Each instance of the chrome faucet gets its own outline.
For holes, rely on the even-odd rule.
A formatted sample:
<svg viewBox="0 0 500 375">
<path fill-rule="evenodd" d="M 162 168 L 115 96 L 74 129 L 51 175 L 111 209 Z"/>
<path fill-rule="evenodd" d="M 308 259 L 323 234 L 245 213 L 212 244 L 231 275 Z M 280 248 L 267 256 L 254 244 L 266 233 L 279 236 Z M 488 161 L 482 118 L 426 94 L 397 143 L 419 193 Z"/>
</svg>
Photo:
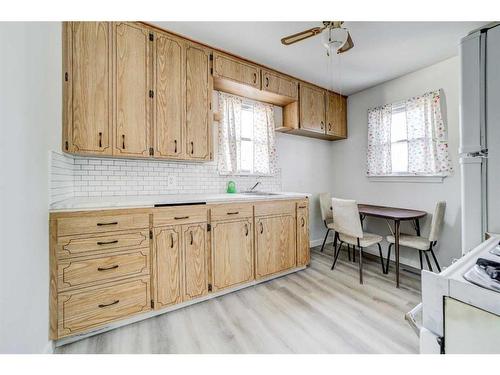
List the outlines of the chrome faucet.
<svg viewBox="0 0 500 375">
<path fill-rule="evenodd" d="M 248 190 L 250 192 L 254 191 L 254 189 L 262 182 L 258 181 L 253 187 Z"/>
</svg>

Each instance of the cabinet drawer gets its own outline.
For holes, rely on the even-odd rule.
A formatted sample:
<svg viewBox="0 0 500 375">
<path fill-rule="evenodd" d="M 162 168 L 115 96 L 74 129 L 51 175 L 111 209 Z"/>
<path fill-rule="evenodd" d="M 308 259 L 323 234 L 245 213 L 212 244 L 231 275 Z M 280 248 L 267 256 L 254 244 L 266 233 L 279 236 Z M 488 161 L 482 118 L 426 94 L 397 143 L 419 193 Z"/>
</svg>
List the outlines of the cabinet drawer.
<svg viewBox="0 0 500 375">
<path fill-rule="evenodd" d="M 57 254 L 59 258 L 76 256 L 91 255 L 88 253 L 106 253 L 110 251 L 124 250 L 132 248 L 145 247 L 149 248 L 149 231 L 147 230 L 124 233 L 117 233 L 102 235 L 84 235 L 58 238 L 57 245 Z"/>
<path fill-rule="evenodd" d="M 142 250 L 132 251 L 124 253 L 100 257 L 69 259 L 58 263 L 58 289 L 62 290 L 74 287 L 97 284 L 101 282 L 105 282 L 120 278 L 137 276 L 148 275 L 150 270 L 150 252 L 148 248 Z"/>
<path fill-rule="evenodd" d="M 149 214 L 119 214 L 117 215 L 109 215 L 89 216 L 85 215 L 74 217 L 66 217 L 57 219 L 57 235 L 61 236 L 94 233 L 99 233 L 111 231 L 125 230 L 147 228 L 149 227 Z"/>
<path fill-rule="evenodd" d="M 211 221 L 217 221 L 234 219 L 239 218 L 247 218 L 253 216 L 253 204 L 243 203 L 244 204 L 238 203 L 240 204 L 227 204 L 215 205 L 211 206 Z"/>
<path fill-rule="evenodd" d="M 153 225 L 156 227 L 166 225 L 176 225 L 200 222 L 205 222 L 208 218 L 207 205 L 195 205 L 193 206 L 177 206 L 161 208 L 156 209 L 153 214 Z"/>
<path fill-rule="evenodd" d="M 255 216 L 283 215 L 290 214 L 295 215 L 295 207 L 296 201 L 271 201 L 269 202 L 263 202 L 255 203 Z"/>
<path fill-rule="evenodd" d="M 94 287 L 72 292 L 64 292 L 59 294 L 58 299 L 58 313 L 59 317 L 58 330 L 58 338 L 70 335 L 109 323 L 113 321 L 135 314 L 151 310 L 150 287 L 150 276 L 130 280 L 107 284 L 107 287 Z"/>
</svg>

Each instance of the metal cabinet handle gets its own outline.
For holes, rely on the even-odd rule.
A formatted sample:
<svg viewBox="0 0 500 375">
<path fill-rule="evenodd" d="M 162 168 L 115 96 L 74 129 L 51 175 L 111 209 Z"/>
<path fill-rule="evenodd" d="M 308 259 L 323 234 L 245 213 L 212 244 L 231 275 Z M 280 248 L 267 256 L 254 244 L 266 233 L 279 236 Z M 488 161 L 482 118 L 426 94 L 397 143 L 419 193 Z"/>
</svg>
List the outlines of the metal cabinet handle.
<svg viewBox="0 0 500 375">
<path fill-rule="evenodd" d="M 301 220 L 302 222 L 301 226 L 304 227 L 305 223 L 305 220 L 302 216 Z"/>
<path fill-rule="evenodd" d="M 254 84 L 257 83 L 257 73 L 254 72 L 253 75 L 254 79 L 253 82 Z"/>
<path fill-rule="evenodd" d="M 191 146 L 191 154 L 194 154 L 194 142 L 192 141 L 190 142 Z"/>
<path fill-rule="evenodd" d="M 177 140 L 174 140 L 174 153 L 177 153 Z"/>
<path fill-rule="evenodd" d="M 263 232 L 263 228 L 264 230 L 263 225 L 263 223 L 262 222 L 258 223 L 260 224 L 260 232 L 262 235 Z"/>
<path fill-rule="evenodd" d="M 104 267 L 98 267 L 97 270 L 100 271 L 105 271 L 109 270 L 116 269 L 120 266 L 118 265 L 112 265 L 114 266 Z"/>
<path fill-rule="evenodd" d="M 328 123 L 328 130 L 331 131 L 331 123 Z"/>
<path fill-rule="evenodd" d="M 102 132 L 99 132 L 99 148 L 102 148 Z"/>
<path fill-rule="evenodd" d="M 269 85 L 269 79 L 270 78 L 266 77 L 266 87 L 270 86 Z"/>
<path fill-rule="evenodd" d="M 119 223 L 117 222 L 110 222 L 106 223 L 97 223 L 97 226 L 103 226 L 112 225 L 116 225 Z"/>
<path fill-rule="evenodd" d="M 184 216 L 182 217 L 174 217 L 174 220 L 178 220 L 187 219 L 190 217 L 188 216 Z"/>
<path fill-rule="evenodd" d="M 245 224 L 245 236 L 248 236 L 249 233 L 248 224 Z"/>
<path fill-rule="evenodd" d="M 321 123 L 321 129 L 324 129 L 324 124 L 322 120 Z"/>
<path fill-rule="evenodd" d="M 122 149 L 123 149 L 127 148 L 125 146 L 125 136 L 126 135 L 122 134 Z"/>
<path fill-rule="evenodd" d="M 174 242 L 173 235 L 172 232 L 170 238 L 171 236 L 171 246 L 169 247 L 173 248 L 174 246 Z"/>
<path fill-rule="evenodd" d="M 194 232 L 190 231 L 190 245 L 193 245 L 193 233 Z"/>
<path fill-rule="evenodd" d="M 239 214 L 239 211 L 234 211 L 236 212 L 227 212 L 227 215 L 234 215 Z"/>
<path fill-rule="evenodd" d="M 108 304 L 99 304 L 98 306 L 99 308 L 103 308 L 114 305 L 120 302 L 118 301 L 120 300 L 115 300 L 115 301 Z"/>
<path fill-rule="evenodd" d="M 304 206 L 300 206 L 297 208 L 306 208 L 305 204 Z"/>
<path fill-rule="evenodd" d="M 110 241 L 99 241 L 98 240 L 97 245 L 106 245 L 118 243 L 118 240 L 112 240 Z"/>
</svg>

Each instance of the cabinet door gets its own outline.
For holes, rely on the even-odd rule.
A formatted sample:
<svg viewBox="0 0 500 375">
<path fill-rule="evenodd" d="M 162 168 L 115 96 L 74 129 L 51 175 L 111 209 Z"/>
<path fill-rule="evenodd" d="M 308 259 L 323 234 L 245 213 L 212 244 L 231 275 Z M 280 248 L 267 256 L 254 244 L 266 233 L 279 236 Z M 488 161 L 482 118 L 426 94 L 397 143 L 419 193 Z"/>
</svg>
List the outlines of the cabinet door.
<svg viewBox="0 0 500 375">
<path fill-rule="evenodd" d="M 206 223 L 198 223 L 196 224 L 188 224 L 182 226 L 183 244 L 184 253 L 183 260 L 184 273 L 183 292 L 183 300 L 186 301 L 205 295 L 208 291 L 207 247 L 207 235 Z"/>
<path fill-rule="evenodd" d="M 115 23 L 114 28 L 114 37 L 115 41 L 114 50 L 115 60 L 114 64 L 115 76 L 115 120 L 114 143 L 114 154 L 120 156 L 149 157 L 150 137 L 150 117 L 152 99 L 148 96 L 151 87 L 150 78 L 151 65 L 149 31 L 139 25 L 128 23 Z"/>
<path fill-rule="evenodd" d="M 298 81 L 271 71 L 266 70 L 262 70 L 262 90 L 272 92 L 276 94 L 288 97 L 297 101 L 298 97 Z"/>
<path fill-rule="evenodd" d="M 111 108 L 111 32 L 110 23 L 104 22 L 69 22 L 64 25 L 65 53 L 64 118 L 64 130 L 63 150 L 81 154 L 110 155 L 112 153 L 111 142 L 112 117 Z"/>
<path fill-rule="evenodd" d="M 167 227 L 155 228 L 155 239 L 154 243 L 156 258 L 156 285 L 155 289 L 156 293 L 156 308 L 161 308 L 181 302 L 182 298 L 181 289 L 181 255 L 180 250 L 181 230 L 180 226 L 171 226 Z"/>
<path fill-rule="evenodd" d="M 301 84 L 300 89 L 300 127 L 303 129 L 321 133 L 325 133 L 325 90 L 306 84 Z"/>
<path fill-rule="evenodd" d="M 337 108 L 338 108 L 337 113 L 337 133 L 338 133 L 340 137 L 346 138 L 347 136 L 347 98 L 343 96 L 339 95 L 338 95 L 337 99 L 338 103 Z"/>
<path fill-rule="evenodd" d="M 245 282 L 252 281 L 254 272 L 253 247 L 253 235 L 252 218 L 236 221 L 216 222 L 212 224 L 212 262 L 213 285 L 214 291 L 230 287 Z"/>
<path fill-rule="evenodd" d="M 184 153 L 183 134 L 185 108 L 184 97 L 185 99 L 184 72 L 184 44 L 181 40 L 166 34 L 158 33 L 155 38 L 154 69 L 155 91 L 155 98 L 154 145 L 154 153 L 155 157 L 161 157 L 174 158 L 179 157 Z"/>
<path fill-rule="evenodd" d="M 283 215 L 285 216 L 267 217 L 260 217 L 256 219 L 256 225 L 255 229 L 256 235 L 256 277 L 260 278 L 294 267 L 296 263 L 296 224 L 294 215 Z"/>
<path fill-rule="evenodd" d="M 260 71 L 259 67 L 238 59 L 225 55 L 214 53 L 214 77 L 225 79 L 250 86 L 260 89 Z"/>
<path fill-rule="evenodd" d="M 309 218 L 308 211 L 307 207 L 300 207 L 300 205 L 297 209 L 297 265 L 300 266 L 308 265 L 310 262 L 310 255 L 309 232 Z"/>
<path fill-rule="evenodd" d="M 210 125 L 212 81 L 210 74 L 210 53 L 201 47 L 194 45 L 188 45 L 186 52 L 186 150 L 188 159 L 192 159 L 207 160 L 211 158 L 211 127 Z"/>
<path fill-rule="evenodd" d="M 326 96 L 326 134 L 331 135 L 338 136 L 338 118 L 339 120 L 338 114 L 339 94 L 329 92 Z"/>
</svg>

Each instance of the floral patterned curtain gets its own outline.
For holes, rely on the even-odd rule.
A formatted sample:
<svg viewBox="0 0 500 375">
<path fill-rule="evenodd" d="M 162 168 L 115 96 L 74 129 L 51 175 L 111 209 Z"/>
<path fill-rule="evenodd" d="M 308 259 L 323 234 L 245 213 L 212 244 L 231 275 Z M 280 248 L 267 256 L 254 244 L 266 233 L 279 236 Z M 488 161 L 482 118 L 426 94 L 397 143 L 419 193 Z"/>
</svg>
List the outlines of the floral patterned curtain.
<svg viewBox="0 0 500 375">
<path fill-rule="evenodd" d="M 219 111 L 222 117 L 219 124 L 218 141 L 218 169 L 220 174 L 233 174 L 237 172 L 237 156 L 239 155 L 237 141 L 237 136 L 240 132 L 241 122 L 241 110 L 242 102 L 241 98 L 231 95 L 219 92 Z"/>
<path fill-rule="evenodd" d="M 391 130 L 392 104 L 384 105 L 384 106 L 372 109 L 368 111 L 368 135 L 367 158 L 367 175 L 382 175 L 391 174 L 392 170 L 391 153 Z"/>
<path fill-rule="evenodd" d="M 254 103 L 254 169 L 253 173 L 263 175 L 271 175 L 275 174 L 276 168 L 275 128 L 274 117 L 274 110 L 272 105 L 261 103 Z"/>
<path fill-rule="evenodd" d="M 437 175 L 449 175 L 452 170 L 452 165 L 449 157 L 448 150 L 447 130 L 442 117 L 440 98 L 441 98 L 439 90 L 406 100 L 406 120 L 408 139 L 408 172 L 412 174 Z"/>
</svg>

